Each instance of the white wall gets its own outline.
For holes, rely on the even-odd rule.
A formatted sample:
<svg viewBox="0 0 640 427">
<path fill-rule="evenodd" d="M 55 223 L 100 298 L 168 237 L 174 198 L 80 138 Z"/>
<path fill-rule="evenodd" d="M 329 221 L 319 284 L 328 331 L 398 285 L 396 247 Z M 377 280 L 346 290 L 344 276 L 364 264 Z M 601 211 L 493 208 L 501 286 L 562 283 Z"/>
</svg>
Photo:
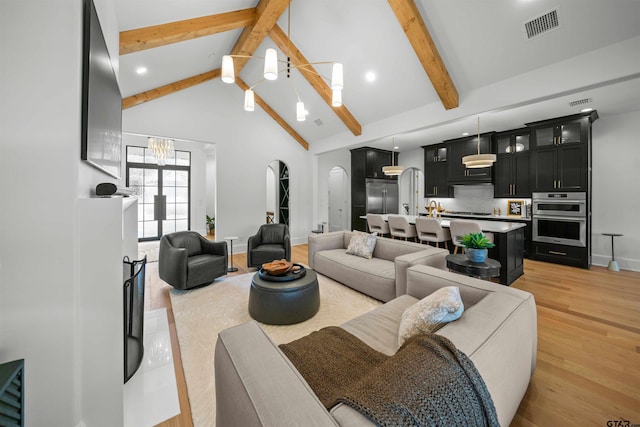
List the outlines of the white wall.
<svg viewBox="0 0 640 427">
<path fill-rule="evenodd" d="M 205 200 L 205 204 L 206 214 L 212 217 L 216 217 L 216 190 L 217 186 L 216 175 L 216 161 L 215 144 L 209 144 L 205 147 L 206 159 L 206 169 Z"/>
<path fill-rule="evenodd" d="M 314 230 L 318 223 L 328 222 L 329 217 L 328 204 L 329 186 L 328 185 L 330 172 L 332 168 L 337 166 L 341 167 L 346 171 L 349 182 L 351 181 L 351 152 L 347 149 L 342 149 L 329 152 L 314 156 L 314 194 L 318 195 L 314 199 L 313 218 Z M 347 189 L 347 204 L 348 208 L 347 217 L 347 223 L 349 230 L 351 227 L 351 186 L 349 185 Z"/>
<path fill-rule="evenodd" d="M 604 117 L 593 123 L 593 141 L 592 244 L 593 264 L 606 266 L 611 258 L 611 238 L 600 234 L 604 232 L 625 234 L 624 236 L 615 238 L 615 255 L 621 269 L 629 269 L 640 271 L 640 184 L 640 143 L 638 129 L 640 121 L 640 111 Z"/>
<path fill-rule="evenodd" d="M 312 168 L 311 155 L 295 141 L 260 108 L 251 114 L 242 109 L 242 91 L 234 85 L 228 85 L 216 80 L 125 110 L 123 116 L 123 130 L 134 133 L 158 135 L 181 139 L 216 143 L 217 202 L 216 229 L 216 239 L 220 240 L 228 236 L 239 236 L 239 240 L 234 242 L 234 252 L 245 252 L 247 238 L 255 233 L 261 224 L 265 223 L 266 201 L 266 168 L 272 160 L 281 160 L 288 165 L 290 173 L 290 233 L 293 244 L 305 243 L 312 226 L 311 218 L 312 176 L 309 172 Z M 237 104 L 211 101 L 216 99 L 238 100 Z"/>
<path fill-rule="evenodd" d="M 25 358 L 25 426 L 76 426 L 82 421 L 81 402 L 88 399 L 81 387 L 79 319 L 81 308 L 79 301 L 81 283 L 78 279 L 78 235 L 76 227 L 78 197 L 87 195 L 97 182 L 105 181 L 106 175 L 82 165 L 80 159 L 82 16 L 82 0 L 60 0 L 53 2 L 23 0 L 0 2 L 0 128 L 2 132 L 0 143 L 0 237 L 0 363 L 21 358 Z M 109 45 L 117 45 L 117 28 L 111 0 L 99 0 L 100 14 L 108 14 L 110 23 L 105 26 Z M 106 424 L 113 425 L 113 419 L 103 419 Z M 25 32 L 24 27 L 28 21 L 30 30 Z"/>
</svg>

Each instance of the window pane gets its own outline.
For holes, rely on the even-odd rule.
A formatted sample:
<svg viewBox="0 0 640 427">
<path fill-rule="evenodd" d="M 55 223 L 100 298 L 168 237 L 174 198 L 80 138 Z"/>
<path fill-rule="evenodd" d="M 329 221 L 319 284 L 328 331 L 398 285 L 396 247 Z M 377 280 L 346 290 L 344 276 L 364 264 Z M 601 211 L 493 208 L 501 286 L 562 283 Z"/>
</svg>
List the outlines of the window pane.
<svg viewBox="0 0 640 427">
<path fill-rule="evenodd" d="M 163 190 L 167 203 L 176 203 L 175 187 L 169 187 L 171 188 L 164 187 Z"/>
<path fill-rule="evenodd" d="M 174 186 L 176 182 L 176 171 L 174 170 L 164 170 L 163 173 L 163 186 L 166 187 L 170 186 Z"/>
<path fill-rule="evenodd" d="M 175 180 L 175 185 L 178 186 L 187 187 L 189 184 L 189 175 L 188 171 L 176 171 Z"/>
<path fill-rule="evenodd" d="M 188 204 L 185 203 L 175 204 L 175 210 L 176 218 L 183 219 L 187 219 L 188 217 Z"/>
<path fill-rule="evenodd" d="M 176 231 L 184 231 L 188 229 L 188 220 L 184 219 L 186 220 L 176 220 Z"/>
<path fill-rule="evenodd" d="M 154 187 L 144 187 L 144 195 L 143 202 L 146 203 L 154 203 L 154 196 L 156 196 L 158 192 L 157 186 L 152 186 Z"/>
<path fill-rule="evenodd" d="M 157 221 L 146 221 L 142 224 L 144 224 L 144 237 L 148 238 L 157 236 L 158 229 L 158 225 Z"/>
<path fill-rule="evenodd" d="M 163 234 L 166 234 L 175 232 L 175 221 L 171 220 L 166 220 L 162 222 L 163 230 Z"/>
<path fill-rule="evenodd" d="M 144 170 L 144 185 L 147 186 L 157 186 L 158 182 L 158 171 L 154 169 L 148 169 Z"/>
<path fill-rule="evenodd" d="M 175 201 L 179 203 L 187 203 L 189 200 L 189 190 L 187 186 L 187 188 L 183 188 L 177 187 L 175 190 Z"/>
<path fill-rule="evenodd" d="M 175 219 L 176 211 L 176 205 L 167 203 L 166 210 L 166 218 L 167 220 L 171 220 Z"/>
<path fill-rule="evenodd" d="M 139 201 L 138 208 L 138 221 L 143 221 L 144 219 L 144 204 Z"/>
<path fill-rule="evenodd" d="M 144 161 L 144 147 L 127 146 L 127 160 L 128 162 L 139 163 L 143 163 Z"/>
<path fill-rule="evenodd" d="M 182 151 L 176 151 L 176 165 L 187 166 L 191 165 L 190 164 L 190 152 Z"/>
<path fill-rule="evenodd" d="M 144 218 L 142 218 L 146 221 L 149 221 L 154 219 L 154 205 L 152 204 L 143 204 L 144 208 Z"/>
<path fill-rule="evenodd" d="M 129 170 L 129 185 L 130 187 L 142 185 L 143 183 L 144 170 L 142 169 L 136 168 L 132 168 L 130 169 Z"/>
</svg>

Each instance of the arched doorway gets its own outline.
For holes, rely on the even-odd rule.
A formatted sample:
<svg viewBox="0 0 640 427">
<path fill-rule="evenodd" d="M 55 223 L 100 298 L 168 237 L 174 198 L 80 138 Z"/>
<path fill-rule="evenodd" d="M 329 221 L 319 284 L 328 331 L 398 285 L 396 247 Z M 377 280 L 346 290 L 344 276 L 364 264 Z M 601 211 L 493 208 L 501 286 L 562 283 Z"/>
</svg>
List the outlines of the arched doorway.
<svg viewBox="0 0 640 427">
<path fill-rule="evenodd" d="M 348 177 L 344 168 L 337 166 L 329 170 L 328 191 L 328 217 L 329 231 L 336 231 L 348 229 L 347 224 L 348 213 L 347 210 L 347 201 Z"/>
<path fill-rule="evenodd" d="M 418 168 L 411 167 L 406 169 L 405 169 L 399 178 L 399 189 L 400 213 L 410 215 L 418 215 L 421 204 L 424 198 L 424 173 Z"/>
</svg>

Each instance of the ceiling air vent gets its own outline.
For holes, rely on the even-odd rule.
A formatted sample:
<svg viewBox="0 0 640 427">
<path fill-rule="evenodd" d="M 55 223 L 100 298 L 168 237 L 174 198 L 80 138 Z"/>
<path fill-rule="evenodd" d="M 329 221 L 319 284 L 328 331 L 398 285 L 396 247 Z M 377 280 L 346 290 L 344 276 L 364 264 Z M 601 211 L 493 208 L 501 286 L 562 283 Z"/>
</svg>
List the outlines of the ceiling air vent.
<svg viewBox="0 0 640 427">
<path fill-rule="evenodd" d="M 592 102 L 592 98 L 583 98 L 585 99 L 576 100 L 569 103 L 570 107 L 580 106 L 586 104 L 590 103 Z"/>
<path fill-rule="evenodd" d="M 525 29 L 528 40 L 529 39 L 541 34 L 557 28 L 559 27 L 559 24 L 557 11 L 555 9 L 551 11 L 533 19 L 525 23 Z"/>
<path fill-rule="evenodd" d="M 319 119 L 314 120 L 314 123 L 318 126 L 322 126 L 324 124 L 321 119 L 317 118 Z"/>
</svg>

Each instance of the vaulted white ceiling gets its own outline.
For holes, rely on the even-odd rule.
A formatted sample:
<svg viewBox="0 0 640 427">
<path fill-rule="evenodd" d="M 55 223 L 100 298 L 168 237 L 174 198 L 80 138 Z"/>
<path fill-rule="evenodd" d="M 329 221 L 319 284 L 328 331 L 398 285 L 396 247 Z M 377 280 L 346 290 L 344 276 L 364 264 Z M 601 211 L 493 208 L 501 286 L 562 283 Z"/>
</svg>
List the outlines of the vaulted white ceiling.
<svg viewBox="0 0 640 427">
<path fill-rule="evenodd" d="M 465 104 L 475 91 L 525 75 L 571 58 L 640 36 L 640 0 L 416 0 L 417 6 L 459 94 L 459 109 L 449 110 L 429 126 L 403 129 L 403 150 L 460 136 L 462 130 L 474 131 L 475 121 L 470 118 L 471 113 L 486 112 L 481 104 L 467 110 Z M 293 42 L 310 62 L 337 61 L 344 63 L 345 83 L 342 101 L 363 127 L 363 137 L 354 139 L 350 143 L 387 146 L 379 131 L 369 137 L 366 131 L 368 126 L 428 105 L 438 104 L 444 110 L 436 93 L 387 0 L 293 0 L 290 7 L 290 35 Z M 122 96 L 126 97 L 221 67 L 221 56 L 230 52 L 242 30 L 239 29 L 120 56 L 120 77 Z M 277 81 L 260 84 L 255 90 L 283 119 L 311 144 L 338 136 L 349 130 L 300 74 L 294 71 L 289 80 L 281 74 Z M 526 122 L 579 112 L 567 108 L 568 102 L 584 94 L 594 98 L 593 105 L 601 115 L 625 108 L 640 109 L 640 87 L 637 74 L 614 84 L 591 88 L 592 92 L 571 91 L 535 100 L 492 113 L 483 120 L 483 130 L 502 130 L 521 126 Z M 116 0 L 116 10 L 121 31 L 255 7 L 257 0 Z M 528 40 L 523 23 L 556 8 L 560 27 Z M 249 61 L 239 76 L 250 86 L 261 80 L 262 61 L 256 58 Z M 297 95 L 305 102 L 309 115 L 305 122 L 296 122 L 295 103 Z M 241 110 L 243 106 L 242 94 L 239 90 L 239 97 L 211 100 Z M 254 54 L 261 57 L 267 47 L 276 47 L 268 36 Z M 277 23 L 285 31 L 289 30 L 286 10 Z M 330 65 L 317 65 L 317 71 L 330 77 Z M 366 81 L 365 74 L 370 71 L 376 74 L 375 82 Z M 146 66 L 148 74 L 138 75 L 135 71 L 138 66 Z M 614 67 L 618 64 L 592 63 L 595 68 Z M 203 85 L 225 85 L 218 78 Z M 579 75 L 581 70 L 571 69 L 563 72 Z M 531 84 L 541 84 L 532 77 Z M 562 80 L 572 76 L 558 75 Z"/>
</svg>

